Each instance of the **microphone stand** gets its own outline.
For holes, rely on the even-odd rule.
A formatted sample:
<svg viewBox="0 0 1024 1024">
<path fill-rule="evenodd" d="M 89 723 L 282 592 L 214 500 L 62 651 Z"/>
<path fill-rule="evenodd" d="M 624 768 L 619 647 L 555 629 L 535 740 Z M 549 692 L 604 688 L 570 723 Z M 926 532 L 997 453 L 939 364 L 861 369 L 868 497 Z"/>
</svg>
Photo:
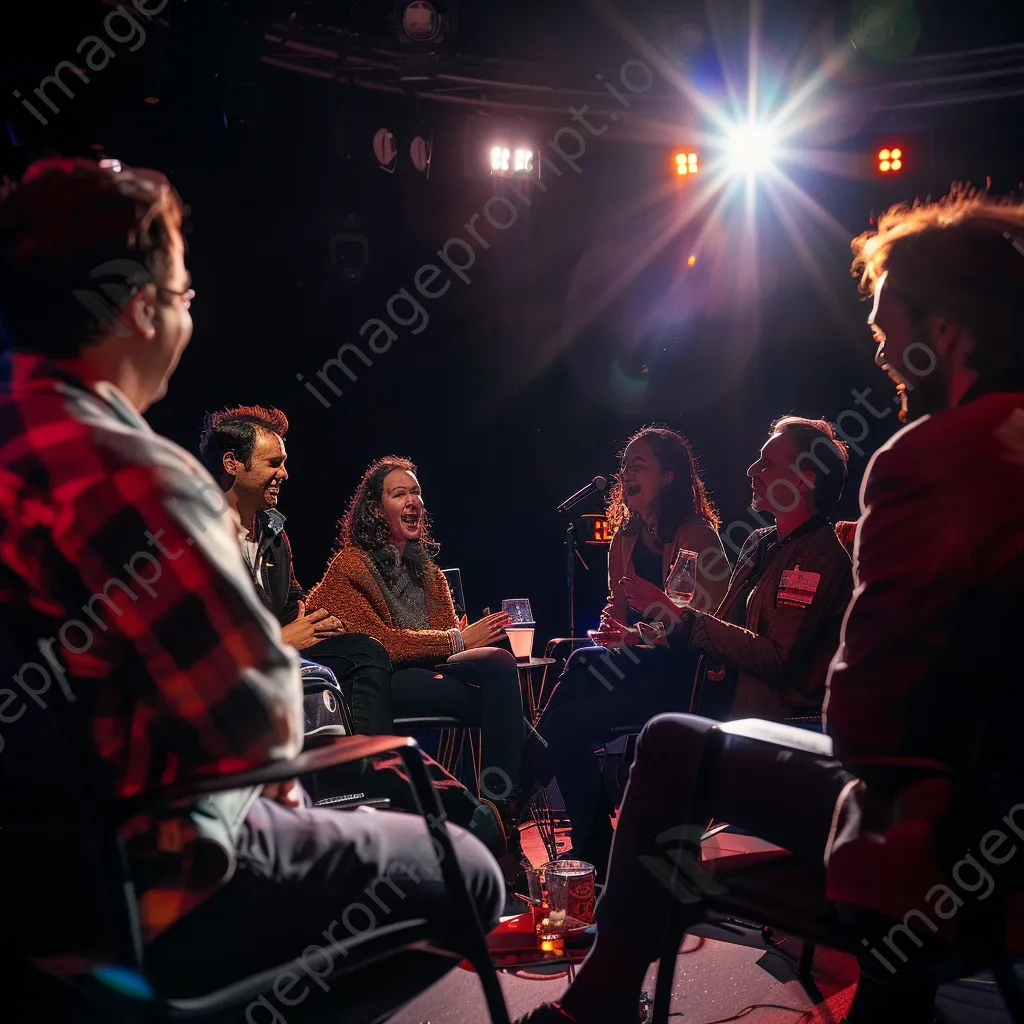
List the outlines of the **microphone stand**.
<svg viewBox="0 0 1024 1024">
<path fill-rule="evenodd" d="M 569 521 L 565 534 L 567 585 L 569 625 L 569 637 L 576 639 L 575 620 L 575 570 L 577 557 L 586 571 L 590 570 L 579 551 L 576 533 L 576 520 Z"/>
<path fill-rule="evenodd" d="M 571 519 L 568 524 L 565 532 L 564 541 L 566 552 L 566 572 L 570 638 L 576 638 L 575 619 L 575 562 L 578 557 L 585 570 L 590 570 L 579 551 L 576 535 L 576 519 Z M 597 477 L 593 484 L 586 486 L 571 496 L 559 505 L 557 510 L 559 514 L 566 512 L 595 493 L 604 491 L 606 484 L 605 478 Z"/>
</svg>

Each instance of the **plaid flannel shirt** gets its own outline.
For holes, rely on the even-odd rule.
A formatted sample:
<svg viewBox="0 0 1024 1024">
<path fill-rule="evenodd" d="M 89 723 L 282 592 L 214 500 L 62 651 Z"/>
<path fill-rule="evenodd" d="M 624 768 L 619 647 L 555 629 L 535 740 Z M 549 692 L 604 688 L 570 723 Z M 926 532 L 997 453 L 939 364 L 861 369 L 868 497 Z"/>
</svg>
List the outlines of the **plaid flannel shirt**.
<svg viewBox="0 0 1024 1024">
<path fill-rule="evenodd" d="M 11 690 L 25 699 L 20 709 L 8 695 L 0 709 L 4 729 L 31 728 L 32 715 L 47 714 L 39 706 L 67 700 L 86 720 L 111 796 L 125 797 L 192 776 L 233 772 L 297 754 L 302 742 L 302 693 L 296 653 L 282 644 L 279 625 L 264 608 L 245 570 L 237 539 L 238 522 L 214 480 L 193 456 L 150 429 L 116 388 L 105 382 L 85 382 L 37 356 L 14 354 L 0 378 L 0 612 L 10 633 L 32 649 Z M 214 891 L 217 881 L 196 882 L 186 871 L 197 834 L 195 807 L 181 807 L 156 820 L 140 816 L 126 830 L 130 859 L 139 876 L 144 937 L 150 940 Z M 233 865 L 233 848 L 227 849 L 227 878 Z"/>
</svg>

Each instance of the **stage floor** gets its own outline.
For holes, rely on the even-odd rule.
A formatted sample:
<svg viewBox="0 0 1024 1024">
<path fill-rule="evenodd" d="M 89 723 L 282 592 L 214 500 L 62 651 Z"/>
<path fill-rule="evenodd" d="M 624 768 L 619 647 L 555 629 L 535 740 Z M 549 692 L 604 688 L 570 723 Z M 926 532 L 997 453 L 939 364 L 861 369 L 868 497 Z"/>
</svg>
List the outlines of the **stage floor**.
<svg viewBox="0 0 1024 1024">
<path fill-rule="evenodd" d="M 693 936 L 688 937 L 676 963 L 672 1009 L 674 1017 L 695 1024 L 740 1020 L 754 1024 L 839 1024 L 852 1001 L 858 973 L 854 958 L 818 947 L 814 969 L 815 995 L 808 994 L 796 972 L 797 941 L 787 940 L 777 948 L 766 947 L 758 933 L 750 933 L 748 946 Z M 487 1020 L 486 1007 L 475 974 L 456 969 L 393 1018 L 394 1024 L 480 1024 Z M 990 977 L 981 976 L 944 987 L 939 993 L 939 1008 L 949 1024 L 1009 1024 L 1010 1018 Z M 502 973 L 499 977 L 513 1020 L 544 1001 L 556 999 L 568 984 L 565 977 L 527 979 Z M 754 838 L 725 832 L 709 840 L 723 857 L 765 849 L 765 845 Z M 525 830 L 523 846 L 531 860 L 538 864 L 545 858 L 534 831 Z M 647 981 L 647 990 L 653 998 L 655 975 L 653 966 Z"/>
</svg>

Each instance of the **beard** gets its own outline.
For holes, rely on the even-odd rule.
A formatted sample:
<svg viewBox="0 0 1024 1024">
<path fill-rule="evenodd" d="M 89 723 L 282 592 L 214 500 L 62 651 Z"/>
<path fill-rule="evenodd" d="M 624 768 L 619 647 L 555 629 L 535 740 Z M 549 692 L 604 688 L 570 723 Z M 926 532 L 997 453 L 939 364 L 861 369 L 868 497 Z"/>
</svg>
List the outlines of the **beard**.
<svg viewBox="0 0 1024 1024">
<path fill-rule="evenodd" d="M 904 425 L 925 416 L 935 414 L 944 410 L 948 403 L 945 389 L 936 372 L 910 385 L 893 369 L 886 365 L 885 371 L 896 386 L 897 395 L 900 399 L 900 407 L 898 413 L 899 422 Z"/>
<path fill-rule="evenodd" d="M 909 380 L 890 365 L 886 364 L 883 369 L 896 386 L 897 395 L 901 401 L 898 417 L 901 424 L 906 424 L 927 415 L 933 415 L 946 409 L 948 405 L 948 396 L 940 365 L 936 364 L 930 373 L 910 376 Z M 927 346 L 927 335 L 925 331 L 915 332 L 912 336 L 912 341 Z"/>
</svg>

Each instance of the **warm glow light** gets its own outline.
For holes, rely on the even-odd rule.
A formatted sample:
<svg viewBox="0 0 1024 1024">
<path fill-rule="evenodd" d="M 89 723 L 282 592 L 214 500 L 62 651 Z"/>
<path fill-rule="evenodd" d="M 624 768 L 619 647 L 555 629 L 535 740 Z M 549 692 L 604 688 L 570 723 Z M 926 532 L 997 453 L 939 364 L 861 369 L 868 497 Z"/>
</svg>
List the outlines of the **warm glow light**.
<svg viewBox="0 0 1024 1024">
<path fill-rule="evenodd" d="M 491 149 L 491 167 L 492 171 L 508 171 L 511 154 L 508 148 L 500 146 L 496 146 Z"/>
<path fill-rule="evenodd" d="M 689 267 L 693 267 L 696 262 L 696 255 L 691 255 L 688 257 L 687 264 Z"/>
<path fill-rule="evenodd" d="M 677 175 L 689 175 L 698 173 L 699 169 L 698 153 L 694 152 L 680 152 L 675 155 L 676 171 Z"/>
<path fill-rule="evenodd" d="M 896 172 L 900 171 L 903 163 L 902 158 L 903 154 L 901 149 L 897 147 L 891 148 L 883 148 L 878 153 L 878 169 L 881 173 Z"/>
<path fill-rule="evenodd" d="M 498 142 L 490 147 L 490 170 L 492 175 L 502 177 L 533 176 L 536 170 L 536 151 L 527 145 L 521 145 L 513 147 L 507 142 Z"/>
</svg>

